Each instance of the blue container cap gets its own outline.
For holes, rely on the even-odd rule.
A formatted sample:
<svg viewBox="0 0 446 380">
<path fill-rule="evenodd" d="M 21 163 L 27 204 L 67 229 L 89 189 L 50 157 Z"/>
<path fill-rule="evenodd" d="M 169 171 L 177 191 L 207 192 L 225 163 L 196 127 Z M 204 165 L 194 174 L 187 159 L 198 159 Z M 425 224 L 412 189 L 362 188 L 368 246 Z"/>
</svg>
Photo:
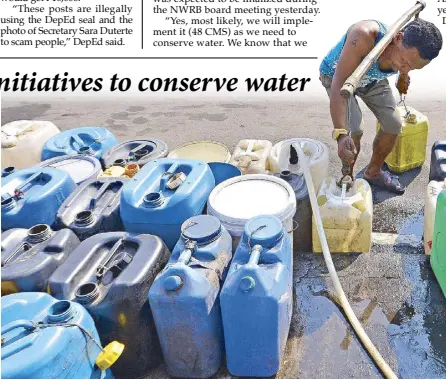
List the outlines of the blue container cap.
<svg viewBox="0 0 446 380">
<path fill-rule="evenodd" d="M 249 220 L 245 225 L 244 238 L 247 243 L 249 236 L 251 236 L 250 243 L 251 247 L 257 244 L 267 248 L 271 248 L 276 245 L 278 241 L 282 238 L 283 234 L 283 227 L 282 223 L 278 217 L 274 216 L 258 216 Z"/>
<path fill-rule="evenodd" d="M 195 241 L 199 244 L 205 244 L 210 242 L 219 236 L 221 232 L 221 223 L 219 219 L 213 216 L 209 215 L 199 215 L 190 218 L 184 222 L 181 228 L 183 238 Z"/>
</svg>

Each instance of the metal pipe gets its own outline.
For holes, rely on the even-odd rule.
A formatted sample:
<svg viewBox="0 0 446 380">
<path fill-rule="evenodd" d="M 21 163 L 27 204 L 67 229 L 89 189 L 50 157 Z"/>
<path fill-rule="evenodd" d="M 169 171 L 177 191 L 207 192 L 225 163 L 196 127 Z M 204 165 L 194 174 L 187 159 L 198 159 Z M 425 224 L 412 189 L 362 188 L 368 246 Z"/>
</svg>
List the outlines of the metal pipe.
<svg viewBox="0 0 446 380">
<path fill-rule="evenodd" d="M 345 99 L 349 99 L 359 87 L 363 77 L 378 59 L 397 34 L 413 16 L 418 17 L 418 14 L 426 7 L 426 3 L 424 0 L 420 0 L 392 25 L 385 36 L 381 39 L 356 69 L 345 82 L 340 92 Z"/>
</svg>

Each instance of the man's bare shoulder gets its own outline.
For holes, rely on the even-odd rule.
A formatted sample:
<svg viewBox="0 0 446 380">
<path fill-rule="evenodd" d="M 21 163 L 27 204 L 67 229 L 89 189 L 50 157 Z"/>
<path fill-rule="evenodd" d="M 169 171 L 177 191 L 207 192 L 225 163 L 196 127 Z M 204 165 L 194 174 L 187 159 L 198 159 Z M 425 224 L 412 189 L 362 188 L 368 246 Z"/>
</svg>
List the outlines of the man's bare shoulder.
<svg viewBox="0 0 446 380">
<path fill-rule="evenodd" d="M 366 21 L 361 21 L 353 25 L 352 26 L 349 31 L 348 36 L 349 43 L 355 47 L 359 45 L 364 46 L 374 46 L 377 37 L 380 29 L 378 23 L 372 20 L 364 20 Z"/>
</svg>

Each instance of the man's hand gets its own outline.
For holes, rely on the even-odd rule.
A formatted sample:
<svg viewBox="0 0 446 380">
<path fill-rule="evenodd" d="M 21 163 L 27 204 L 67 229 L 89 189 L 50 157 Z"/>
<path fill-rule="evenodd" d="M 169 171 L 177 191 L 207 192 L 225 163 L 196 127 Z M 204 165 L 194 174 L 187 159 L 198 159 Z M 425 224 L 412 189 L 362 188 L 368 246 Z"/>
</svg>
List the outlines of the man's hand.
<svg viewBox="0 0 446 380">
<path fill-rule="evenodd" d="M 410 78 L 408 74 L 400 74 L 397 82 L 396 86 L 400 94 L 400 95 L 405 94 L 407 94 L 410 83 Z"/>
<path fill-rule="evenodd" d="M 357 153 L 357 151 L 353 140 L 350 136 L 346 135 L 342 136 L 338 139 L 338 155 L 342 162 L 349 163 L 347 164 L 352 164 L 355 160 Z"/>
</svg>

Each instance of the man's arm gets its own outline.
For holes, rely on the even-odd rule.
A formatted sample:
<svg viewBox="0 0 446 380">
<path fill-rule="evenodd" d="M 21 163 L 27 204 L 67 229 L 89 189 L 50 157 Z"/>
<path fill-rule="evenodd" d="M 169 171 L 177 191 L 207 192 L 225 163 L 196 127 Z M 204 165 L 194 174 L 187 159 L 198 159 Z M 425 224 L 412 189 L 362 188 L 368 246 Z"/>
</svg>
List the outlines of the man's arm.
<svg viewBox="0 0 446 380">
<path fill-rule="evenodd" d="M 345 117 L 346 117 L 346 100 L 340 95 L 340 91 L 344 83 L 347 79 L 354 71 L 375 45 L 376 38 L 379 26 L 374 22 L 367 21 L 354 24 L 348 33 L 346 41 L 336 68 L 331 87 L 330 110 L 334 128 L 347 129 Z"/>
</svg>

